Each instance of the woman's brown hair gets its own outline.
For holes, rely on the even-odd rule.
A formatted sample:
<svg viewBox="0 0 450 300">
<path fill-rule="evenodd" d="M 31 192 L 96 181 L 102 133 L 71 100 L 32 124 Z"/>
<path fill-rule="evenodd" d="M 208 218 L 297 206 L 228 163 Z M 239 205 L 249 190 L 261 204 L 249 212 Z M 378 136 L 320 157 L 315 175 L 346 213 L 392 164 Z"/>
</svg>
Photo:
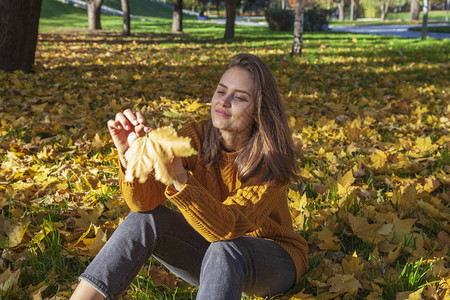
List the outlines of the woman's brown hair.
<svg viewBox="0 0 450 300">
<path fill-rule="evenodd" d="M 236 165 L 239 171 L 240 179 L 244 181 L 253 176 L 260 176 L 260 180 L 267 183 L 286 183 L 292 178 L 296 178 L 296 165 L 295 150 L 290 129 L 275 79 L 269 67 L 259 58 L 251 54 L 243 53 L 233 57 L 226 67 L 225 71 L 234 67 L 239 67 L 251 73 L 255 84 L 255 121 L 248 142 L 239 152 L 235 160 Z M 221 156 L 221 133 L 214 127 L 210 121 L 207 128 L 205 139 L 202 149 L 202 157 L 209 166 L 217 166 Z"/>
</svg>

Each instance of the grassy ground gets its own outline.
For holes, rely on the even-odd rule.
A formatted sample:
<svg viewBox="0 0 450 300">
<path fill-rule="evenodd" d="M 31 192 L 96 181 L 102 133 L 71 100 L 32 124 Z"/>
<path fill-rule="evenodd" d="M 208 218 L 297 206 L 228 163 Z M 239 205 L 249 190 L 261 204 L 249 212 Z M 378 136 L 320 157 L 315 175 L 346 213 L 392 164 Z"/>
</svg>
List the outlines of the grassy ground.
<svg viewBox="0 0 450 300">
<path fill-rule="evenodd" d="M 34 74 L 0 72 L 0 211 L 0 299 L 68 298 L 76 283 L 77 278 L 128 212 L 120 194 L 117 181 L 117 156 L 107 132 L 106 123 L 116 112 L 128 107 L 142 111 L 153 127 L 171 124 L 177 127 L 191 121 L 207 118 L 209 100 L 225 63 L 234 53 L 247 52 L 257 54 L 268 63 L 277 79 L 295 139 L 300 149 L 299 160 L 303 182 L 292 182 L 289 191 L 290 207 L 295 229 L 308 240 L 310 268 L 299 285 L 278 299 L 324 299 L 342 298 L 349 299 L 403 299 L 422 296 L 443 299 L 449 295 L 450 273 L 448 242 L 450 238 L 449 183 L 449 64 L 450 42 L 446 40 L 419 40 L 339 33 L 306 33 L 302 58 L 290 58 L 291 34 L 270 31 L 266 28 L 237 27 L 235 40 L 222 42 L 224 26 L 192 20 L 185 21 L 185 35 L 169 34 L 171 19 L 154 16 L 149 22 L 132 22 L 133 37 L 121 38 L 121 18 L 101 16 L 105 30 L 87 33 L 86 13 L 51 0 L 44 0 Z M 195 299 L 196 289 L 178 280 L 153 261 L 148 261 L 125 295 L 123 299 Z"/>
<path fill-rule="evenodd" d="M 445 20 L 447 14 L 446 11 L 429 11 L 428 16 L 429 20 L 436 20 L 441 21 Z M 410 18 L 410 13 L 408 12 L 402 12 L 397 14 L 393 13 L 389 13 L 386 17 L 386 19 L 391 20 L 399 20 L 397 19 L 405 20 L 409 20 Z M 419 15 L 419 19 L 422 20 L 423 18 L 423 12 L 421 11 Z"/>
<path fill-rule="evenodd" d="M 332 20 L 331 19 L 330 24 L 342 26 L 345 25 L 352 26 L 365 25 L 363 26 L 372 25 L 385 25 L 392 24 L 401 25 L 422 24 L 422 12 L 419 17 L 419 20 L 415 21 L 410 21 L 409 13 L 399 13 L 397 14 L 391 13 L 387 15 L 387 16 L 385 21 L 377 20 L 372 20 L 368 21 L 364 20 L 360 20 L 352 21 L 348 20 L 344 21 Z M 445 20 L 446 13 L 443 11 L 430 11 L 429 14 L 429 23 L 439 23 Z"/>
<path fill-rule="evenodd" d="M 434 26 L 432 27 L 428 27 L 427 30 L 429 32 L 449 33 L 450 33 L 450 26 Z M 422 27 L 412 27 L 414 28 L 409 28 L 409 30 L 418 31 L 422 31 Z"/>
</svg>

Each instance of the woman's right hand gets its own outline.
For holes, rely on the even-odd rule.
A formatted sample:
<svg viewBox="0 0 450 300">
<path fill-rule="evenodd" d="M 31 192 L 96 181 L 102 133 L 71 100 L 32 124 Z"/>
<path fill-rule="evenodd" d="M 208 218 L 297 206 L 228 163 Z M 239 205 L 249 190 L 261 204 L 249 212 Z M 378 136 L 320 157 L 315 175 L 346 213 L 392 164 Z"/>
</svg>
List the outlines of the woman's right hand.
<svg viewBox="0 0 450 300">
<path fill-rule="evenodd" d="M 125 157 L 125 153 L 133 142 L 139 137 L 143 136 L 152 129 L 145 126 L 145 120 L 143 116 L 140 112 L 133 113 L 130 109 L 127 109 L 123 112 L 117 113 L 114 120 L 109 120 L 107 125 L 115 146 L 117 148 L 119 157 L 123 167 L 126 168 L 127 164 Z"/>
</svg>

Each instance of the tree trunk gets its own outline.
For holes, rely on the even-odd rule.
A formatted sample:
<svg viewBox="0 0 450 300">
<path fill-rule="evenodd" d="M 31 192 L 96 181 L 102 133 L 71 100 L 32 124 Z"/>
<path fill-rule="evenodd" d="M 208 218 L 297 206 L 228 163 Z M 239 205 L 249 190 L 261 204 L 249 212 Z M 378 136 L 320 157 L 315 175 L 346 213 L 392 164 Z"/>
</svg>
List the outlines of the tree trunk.
<svg viewBox="0 0 450 300">
<path fill-rule="evenodd" d="M 338 3 L 339 17 L 339 21 L 344 21 L 345 19 L 345 2 L 344 0 L 340 0 Z"/>
<path fill-rule="evenodd" d="M 8 72 L 19 69 L 29 73 L 32 69 L 34 62 L 37 42 L 39 22 L 42 0 L 0 0 L 0 69 Z"/>
<path fill-rule="evenodd" d="M 390 0 L 385 1 L 383 0 L 381 3 L 380 9 L 381 11 L 381 20 L 383 21 L 385 20 L 388 13 L 390 4 Z"/>
<path fill-rule="evenodd" d="M 130 21 L 130 17 L 129 0 L 121 0 L 121 4 L 123 16 L 123 33 L 121 33 L 125 36 L 130 36 L 131 34 Z"/>
<path fill-rule="evenodd" d="M 305 0 L 297 0 L 296 3 L 295 15 L 294 24 L 294 36 L 292 49 L 291 54 L 293 56 L 299 56 L 301 55 L 302 47 L 303 25 L 304 19 L 304 10 Z"/>
<path fill-rule="evenodd" d="M 422 32 L 422 36 L 421 34 L 422 40 L 425 40 L 427 36 L 427 28 L 428 16 L 429 4 L 429 0 L 424 0 L 423 3 L 423 17 Z"/>
<path fill-rule="evenodd" d="M 88 22 L 89 30 L 93 30 L 102 29 L 101 24 L 100 18 L 101 16 L 101 8 L 103 1 L 104 0 L 86 0 L 87 6 Z"/>
<path fill-rule="evenodd" d="M 418 1 L 419 0 L 413 0 L 411 1 L 410 12 L 410 20 L 417 20 L 419 19 L 420 9 L 420 5 Z"/>
<path fill-rule="evenodd" d="M 236 15 L 236 10 L 239 0 L 226 0 L 226 26 L 224 35 L 224 39 L 230 39 L 234 37 L 234 31 Z"/>
<path fill-rule="evenodd" d="M 172 25 L 172 32 L 175 33 L 180 33 L 183 31 L 182 24 L 182 17 L 183 1 L 181 0 L 176 0 L 174 4 L 173 14 Z"/>
<path fill-rule="evenodd" d="M 354 5 L 353 16 L 353 20 L 357 20 L 358 16 L 359 6 L 359 1 L 361 0 L 354 0 Z"/>
</svg>

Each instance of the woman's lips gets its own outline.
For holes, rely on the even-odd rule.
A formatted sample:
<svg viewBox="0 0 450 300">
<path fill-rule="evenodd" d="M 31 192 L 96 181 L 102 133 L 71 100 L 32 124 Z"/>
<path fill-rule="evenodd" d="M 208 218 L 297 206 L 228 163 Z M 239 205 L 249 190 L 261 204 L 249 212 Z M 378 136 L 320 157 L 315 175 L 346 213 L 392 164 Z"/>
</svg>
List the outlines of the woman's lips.
<svg viewBox="0 0 450 300">
<path fill-rule="evenodd" d="M 217 109 L 216 112 L 216 114 L 222 117 L 228 117 L 231 115 L 227 113 L 225 113 L 227 112 L 221 109 Z"/>
</svg>

